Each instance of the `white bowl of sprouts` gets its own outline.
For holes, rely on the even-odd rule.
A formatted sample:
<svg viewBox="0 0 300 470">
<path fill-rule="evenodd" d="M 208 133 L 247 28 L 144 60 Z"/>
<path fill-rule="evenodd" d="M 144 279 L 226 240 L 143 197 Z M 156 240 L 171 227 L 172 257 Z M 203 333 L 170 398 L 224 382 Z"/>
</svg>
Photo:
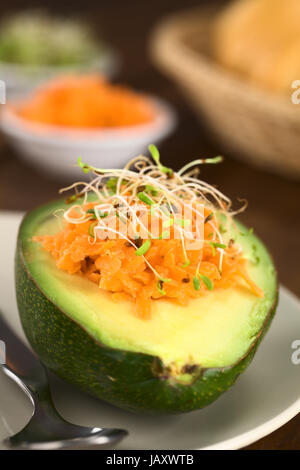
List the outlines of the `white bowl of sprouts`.
<svg viewBox="0 0 300 470">
<path fill-rule="evenodd" d="M 74 128 L 42 124 L 30 122 L 19 116 L 8 106 L 4 106 L 0 122 L 0 126 L 4 134 L 22 159 L 51 177 L 66 181 L 71 181 L 81 176 L 77 163 L 79 157 L 96 167 L 111 168 L 122 168 L 133 155 L 138 155 L 145 152 L 150 143 L 158 143 L 172 132 L 176 125 L 176 115 L 172 108 L 162 100 L 147 95 L 147 99 L 153 108 L 153 119 L 146 123 L 120 127 L 104 128 Z"/>
<path fill-rule="evenodd" d="M 119 68 L 119 59 L 116 53 L 104 42 L 97 40 L 89 26 L 80 20 L 48 15 L 47 11 L 37 10 L 22 11 L 2 19 L 0 26 L 0 78 L 5 83 L 7 99 L 12 100 L 20 98 L 27 95 L 37 86 L 55 76 L 76 73 L 100 73 L 108 78 L 114 76 Z"/>
</svg>

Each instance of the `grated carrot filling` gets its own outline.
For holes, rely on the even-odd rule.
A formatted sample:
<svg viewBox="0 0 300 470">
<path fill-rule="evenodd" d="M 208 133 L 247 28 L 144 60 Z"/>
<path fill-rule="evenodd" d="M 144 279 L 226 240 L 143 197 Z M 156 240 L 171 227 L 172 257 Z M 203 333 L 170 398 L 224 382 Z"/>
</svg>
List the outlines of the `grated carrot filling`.
<svg viewBox="0 0 300 470">
<path fill-rule="evenodd" d="M 85 75 L 87 76 L 68 76 L 58 78 L 37 90 L 33 95 L 22 103 L 15 111 L 24 119 L 45 124 L 89 128 L 106 128 L 128 126 L 146 123 L 152 121 L 154 117 L 154 111 L 147 98 L 123 86 L 111 84 L 101 77 Z"/>
<path fill-rule="evenodd" d="M 64 229 L 55 235 L 35 236 L 33 240 L 42 244 L 43 248 L 51 254 L 55 260 L 58 268 L 72 274 L 76 274 L 84 277 L 95 283 L 102 289 L 111 293 L 114 300 L 119 301 L 124 298 L 134 301 L 136 305 L 136 314 L 140 317 L 146 319 L 151 317 L 151 302 L 163 297 L 183 305 L 187 305 L 190 299 L 199 297 L 208 293 L 208 288 L 202 276 L 208 278 L 212 283 L 213 289 L 223 289 L 245 283 L 252 293 L 259 297 L 263 297 L 264 293 L 249 277 L 246 267 L 247 261 L 233 243 L 226 246 L 222 262 L 222 272 L 218 271 L 221 253 L 210 245 L 212 229 L 205 225 L 204 232 L 204 243 L 201 250 L 188 250 L 187 254 L 190 264 L 186 266 L 181 240 L 171 238 L 167 240 L 161 239 L 151 240 L 151 246 L 144 256 L 136 256 L 136 249 L 121 238 L 104 240 L 97 238 L 91 240 L 90 234 L 94 221 L 89 220 L 83 223 L 78 224 L 66 222 Z M 147 265 L 146 260 L 150 262 L 152 266 L 160 276 L 169 281 L 162 283 L 163 292 L 157 288 L 157 278 Z M 198 291 L 194 288 L 193 278 L 198 268 L 200 283 Z M 91 203 L 84 205 L 85 209 L 91 208 L 96 204 Z M 209 214 L 209 210 L 205 208 L 205 217 Z"/>
</svg>

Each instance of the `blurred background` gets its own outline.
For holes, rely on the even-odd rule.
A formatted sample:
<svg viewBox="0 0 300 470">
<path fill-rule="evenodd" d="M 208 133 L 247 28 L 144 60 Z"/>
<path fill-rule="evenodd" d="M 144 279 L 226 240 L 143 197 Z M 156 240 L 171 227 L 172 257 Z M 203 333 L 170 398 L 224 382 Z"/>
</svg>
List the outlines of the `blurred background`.
<svg viewBox="0 0 300 470">
<path fill-rule="evenodd" d="M 299 207 L 300 197 L 300 108 L 291 103 L 291 80 L 300 80 L 298 53 L 289 50 L 270 58 L 262 45 L 272 39 L 272 28 L 276 31 L 276 14 L 268 15 L 268 10 L 256 14 L 264 14 L 270 34 L 264 37 L 255 29 L 255 16 L 242 24 L 243 12 L 232 12 L 231 16 L 216 16 L 231 2 L 223 0 L 153 0 L 149 2 L 137 0 L 83 1 L 62 2 L 57 0 L 45 1 L 11 0 L 0 5 L 0 22 L 9 16 L 41 7 L 46 14 L 59 15 L 68 20 L 79 18 L 92 32 L 94 41 L 100 48 L 97 55 L 107 55 L 103 63 L 83 64 L 83 72 L 105 74 L 115 83 L 121 83 L 135 92 L 141 91 L 162 100 L 165 123 L 164 129 L 144 137 L 158 142 L 163 163 L 176 169 L 196 158 L 225 155 L 224 163 L 205 167 L 201 172 L 202 178 L 217 186 L 238 204 L 238 198 L 248 199 L 248 210 L 240 218 L 265 241 L 274 257 L 279 273 L 280 281 L 300 297 L 299 243 L 300 227 Z M 62 174 L 58 179 L 22 154 L 28 138 L 32 145 L 27 152 L 44 152 L 24 128 L 16 132 L 17 126 L 9 117 L 5 120 L 0 137 L 0 210 L 25 211 L 56 197 L 58 191 L 69 179 Z M 7 83 L 8 103 L 0 107 L 4 114 L 10 98 L 20 99 L 30 91 L 24 89 L 24 67 L 29 60 L 24 53 L 17 68 L 9 66 L 1 55 L 1 29 L 0 25 L 0 79 Z M 253 449 L 297 449 L 300 441 L 299 416 L 281 429 L 249 447 Z M 55 66 L 66 59 L 54 57 L 52 67 L 45 68 L 41 75 L 36 64 L 29 81 L 34 91 L 39 83 L 55 77 Z M 236 25 L 243 25 L 244 31 L 257 31 L 251 44 Z M 52 156 L 48 153 L 46 159 L 64 158 L 61 149 L 52 148 Z M 300 9 L 290 15 L 297 20 L 299 36 Z M 276 69 L 289 70 L 285 77 L 275 75 Z M 83 145 L 80 155 L 84 161 L 89 159 Z M 290 17 L 282 18 L 279 12 L 280 22 L 290 24 Z M 5 45 L 8 56 L 15 45 Z M 282 35 L 282 42 L 274 50 L 279 51 L 286 38 Z M 252 66 L 251 57 L 255 59 L 260 66 Z M 53 140 L 58 142 L 61 136 L 53 134 Z M 77 159 L 79 150 L 75 148 L 73 158 Z M 75 44 L 70 38 L 64 43 Z M 291 8 L 298 8 L 291 0 Z M 236 43 L 240 45 L 239 50 L 235 50 Z"/>
</svg>

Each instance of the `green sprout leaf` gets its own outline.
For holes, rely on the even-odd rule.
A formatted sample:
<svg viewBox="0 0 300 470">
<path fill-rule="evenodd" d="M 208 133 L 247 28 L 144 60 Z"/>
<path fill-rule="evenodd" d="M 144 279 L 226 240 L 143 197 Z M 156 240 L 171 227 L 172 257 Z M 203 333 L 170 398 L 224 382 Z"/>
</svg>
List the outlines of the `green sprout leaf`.
<svg viewBox="0 0 300 470">
<path fill-rule="evenodd" d="M 70 196 L 66 199 L 65 203 L 66 201 L 66 204 L 71 204 L 71 203 L 76 201 L 78 197 L 76 194 L 74 194 Z"/>
<path fill-rule="evenodd" d="M 89 235 L 93 238 L 95 238 L 95 236 L 94 229 L 98 222 L 96 222 L 98 221 L 94 222 L 91 224 L 90 225 L 88 229 L 88 231 Z"/>
<path fill-rule="evenodd" d="M 213 217 L 213 213 L 212 212 L 205 218 L 204 222 L 205 224 L 210 221 Z"/>
<path fill-rule="evenodd" d="M 114 189 L 116 187 L 117 183 L 117 178 L 113 177 L 111 177 L 111 179 L 110 177 L 106 183 L 107 188 L 110 189 Z"/>
<path fill-rule="evenodd" d="M 136 256 L 142 256 L 147 253 L 151 245 L 151 241 L 150 240 L 146 240 L 135 252 Z"/>
<path fill-rule="evenodd" d="M 220 163 L 223 161 L 223 157 L 221 156 L 215 156 L 217 157 L 209 158 L 205 159 L 205 163 L 211 164 L 215 164 Z"/>
<path fill-rule="evenodd" d="M 171 282 L 171 279 L 167 278 L 164 278 L 160 276 L 160 278 L 159 279 L 163 282 L 168 282 L 166 283 Z"/>
<path fill-rule="evenodd" d="M 217 248 L 226 249 L 226 244 L 216 243 L 214 243 L 214 246 Z"/>
<path fill-rule="evenodd" d="M 150 144 L 148 148 L 152 156 L 152 157 L 158 166 L 160 163 L 160 155 L 158 149 L 154 144 Z"/>
<path fill-rule="evenodd" d="M 163 283 L 164 281 L 160 279 L 157 282 L 157 288 L 161 295 L 166 295 L 166 293 L 163 289 Z"/>
<path fill-rule="evenodd" d="M 145 187 L 145 191 L 149 192 L 150 193 L 152 194 L 150 195 L 157 196 L 159 192 L 154 186 L 147 184 Z"/>
<path fill-rule="evenodd" d="M 166 167 L 160 163 L 160 156 L 159 152 L 157 148 L 154 144 L 150 144 L 148 148 L 150 152 L 153 159 L 159 168 L 162 172 L 167 174 L 170 176 L 174 175 L 173 174 L 173 170 L 167 167 Z"/>
<path fill-rule="evenodd" d="M 211 247 L 212 245 L 213 251 L 213 255 L 214 257 L 216 253 L 215 249 L 218 248 L 225 249 L 226 247 L 226 245 L 224 244 L 219 243 L 215 242 L 211 242 L 209 243 Z"/>
<path fill-rule="evenodd" d="M 91 169 L 90 166 L 82 162 L 81 157 L 78 157 L 78 166 L 82 169 L 84 173 L 89 173 L 90 169 Z"/>
<path fill-rule="evenodd" d="M 90 215 L 91 215 L 93 219 L 96 219 L 97 217 L 94 209 L 90 209 L 85 212 Z M 101 212 L 97 212 L 97 214 L 100 218 L 104 218 L 108 216 L 108 212 L 103 212 L 99 211 Z"/>
<path fill-rule="evenodd" d="M 91 218 L 95 219 L 97 218 L 95 212 L 95 210 L 94 209 L 90 209 L 86 211 L 86 215 L 87 214 L 91 216 Z"/>
<path fill-rule="evenodd" d="M 106 183 L 106 186 L 110 193 L 111 194 L 115 194 L 117 189 L 117 183 L 118 179 L 115 177 L 110 177 Z"/>
<path fill-rule="evenodd" d="M 207 288 L 209 290 L 213 290 L 213 284 L 211 280 L 211 279 L 204 275 L 200 275 L 200 277 L 203 282 Z"/>
<path fill-rule="evenodd" d="M 196 291 L 200 290 L 200 282 L 198 277 L 196 276 L 194 276 L 193 280 L 193 284 L 194 288 Z"/>
<path fill-rule="evenodd" d="M 155 204 L 154 203 L 149 197 L 146 193 L 142 192 L 139 192 L 137 195 L 140 200 L 146 204 L 151 206 L 151 205 Z"/>
</svg>

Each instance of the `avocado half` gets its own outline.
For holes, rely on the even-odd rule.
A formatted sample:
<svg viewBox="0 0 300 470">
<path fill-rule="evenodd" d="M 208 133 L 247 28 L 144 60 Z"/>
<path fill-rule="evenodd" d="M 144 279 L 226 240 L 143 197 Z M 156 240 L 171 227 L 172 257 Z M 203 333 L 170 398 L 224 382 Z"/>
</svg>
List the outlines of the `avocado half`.
<svg viewBox="0 0 300 470">
<path fill-rule="evenodd" d="M 63 201 L 56 201 L 31 211 L 23 220 L 19 231 L 16 255 L 16 289 L 18 308 L 25 333 L 32 347 L 43 363 L 59 376 L 90 394 L 127 410 L 166 413 L 182 413 L 205 407 L 216 399 L 234 383 L 239 374 L 243 372 L 251 361 L 263 336 L 269 327 L 276 308 L 278 296 L 276 273 L 271 257 L 262 242 L 237 222 L 239 230 L 226 234 L 229 239 L 233 237 L 240 243 L 248 260 L 248 271 L 252 278 L 265 292 L 264 298 L 256 298 L 246 286 L 211 291 L 204 297 L 191 300 L 189 306 L 183 307 L 166 300 L 153 301 L 153 313 L 150 320 L 142 320 L 134 316 L 132 302 L 114 303 L 109 294 L 102 291 L 93 283 L 76 275 L 70 275 L 58 269 L 50 254 L 44 251 L 40 244 L 32 241 L 32 236 L 55 233 L 60 229 L 59 220 L 52 214 L 58 209 L 67 207 Z"/>
</svg>

